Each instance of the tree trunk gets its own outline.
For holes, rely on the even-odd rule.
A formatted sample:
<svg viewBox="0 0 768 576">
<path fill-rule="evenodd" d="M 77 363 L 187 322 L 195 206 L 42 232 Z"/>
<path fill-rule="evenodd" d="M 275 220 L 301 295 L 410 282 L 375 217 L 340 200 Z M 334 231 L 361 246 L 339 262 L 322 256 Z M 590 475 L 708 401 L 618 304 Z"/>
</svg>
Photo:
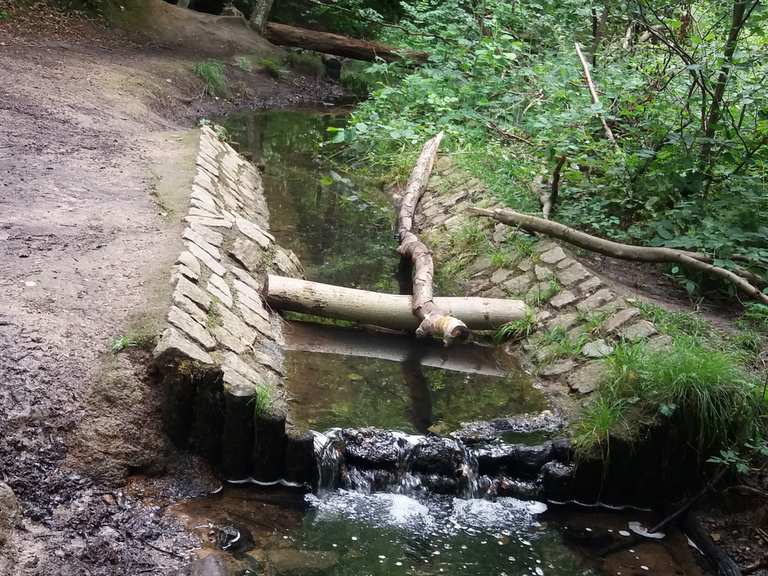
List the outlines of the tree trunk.
<svg viewBox="0 0 768 576">
<path fill-rule="evenodd" d="M 255 0 L 249 20 L 250 26 L 261 35 L 264 36 L 269 14 L 272 8 L 273 0 Z"/>
<path fill-rule="evenodd" d="M 353 289 L 280 276 L 269 275 L 265 289 L 267 302 L 275 309 L 299 312 L 337 319 L 346 320 L 398 330 L 413 331 L 419 327 L 421 321 L 413 314 L 412 296 L 387 294 Z M 479 298 L 439 297 L 434 299 L 435 305 L 451 315 L 462 318 L 470 328 L 478 330 L 494 330 L 506 323 L 523 318 L 526 312 L 526 304 L 518 300 Z"/>
<path fill-rule="evenodd" d="M 731 283 L 751 297 L 768 305 L 768 297 L 743 277 L 755 276 L 747 271 L 738 271 L 734 272 L 712 265 L 712 259 L 706 255 L 661 247 L 645 247 L 624 244 L 596 237 L 555 222 L 507 209 L 499 209 L 491 210 L 472 208 L 472 213 L 495 219 L 501 222 L 564 240 L 579 247 L 617 258 L 636 261 L 677 263 L 684 267 L 715 275 Z"/>
<path fill-rule="evenodd" d="M 600 103 L 596 88 L 590 73 L 589 66 L 584 56 L 578 43 L 575 43 L 576 51 L 582 66 L 584 76 L 594 105 L 599 105 Z M 618 150 L 618 145 L 610 127 L 605 119 L 604 114 L 601 113 L 599 116 L 607 138 Z"/>
<path fill-rule="evenodd" d="M 379 359 L 395 362 L 405 362 L 411 354 L 417 354 L 421 366 L 433 367 L 451 371 L 499 377 L 505 377 L 509 372 L 509 368 L 499 357 L 494 347 L 478 345 L 473 343 L 457 344 L 448 349 L 433 340 L 415 340 L 412 336 L 380 331 L 324 325 L 307 322 L 288 322 L 283 327 L 284 342 L 283 349 L 291 351 L 299 351 Z"/>
<path fill-rule="evenodd" d="M 375 61 L 378 57 L 389 62 L 410 59 L 420 63 L 426 62 L 428 55 L 424 52 L 419 52 L 397 49 L 388 45 L 347 37 L 342 35 L 301 28 L 270 22 L 265 27 L 264 34 L 267 40 L 278 45 L 297 47 L 324 53 L 360 60 Z"/>
<path fill-rule="evenodd" d="M 719 73 L 706 121 L 704 138 L 701 155 L 701 172 L 710 169 L 714 135 L 720 119 L 723 99 L 733 61 L 733 57 L 741 30 L 748 16 L 747 9 L 748 2 L 744 0 L 735 0 L 733 5 L 731 23 L 728 36 L 724 48 L 723 63 Z"/>
</svg>

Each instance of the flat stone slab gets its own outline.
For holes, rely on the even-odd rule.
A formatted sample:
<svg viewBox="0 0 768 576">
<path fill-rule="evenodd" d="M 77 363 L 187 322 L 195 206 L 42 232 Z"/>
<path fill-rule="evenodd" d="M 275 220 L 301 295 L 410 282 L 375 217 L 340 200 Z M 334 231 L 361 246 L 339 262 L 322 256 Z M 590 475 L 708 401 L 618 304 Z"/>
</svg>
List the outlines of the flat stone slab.
<svg viewBox="0 0 768 576">
<path fill-rule="evenodd" d="M 559 281 L 565 286 L 569 286 L 586 279 L 591 276 L 591 272 L 578 262 L 574 262 L 570 267 L 561 270 L 557 270 L 556 275 Z"/>
<path fill-rule="evenodd" d="M 208 351 L 215 349 L 216 345 L 215 341 L 208 331 L 189 314 L 176 306 L 172 306 L 168 315 L 168 321 L 192 339 L 203 346 Z"/>
<path fill-rule="evenodd" d="M 233 298 L 229 287 L 224 279 L 220 276 L 216 274 L 211 274 L 206 287 L 209 293 L 214 296 L 226 306 L 229 308 L 233 305 Z"/>
<path fill-rule="evenodd" d="M 178 263 L 182 264 L 191 270 L 195 274 L 199 277 L 201 270 L 199 261 L 188 251 L 182 251 L 176 261 Z"/>
<path fill-rule="evenodd" d="M 553 376 L 558 376 L 573 370 L 576 366 L 575 360 L 570 359 L 565 359 L 554 362 L 547 366 L 542 368 L 539 372 L 542 376 L 552 377 Z"/>
<path fill-rule="evenodd" d="M 577 301 L 578 299 L 576 295 L 570 290 L 566 290 L 559 293 L 549 300 L 549 303 L 554 307 L 558 309 L 562 308 Z"/>
<path fill-rule="evenodd" d="M 621 310 L 604 322 L 601 327 L 601 331 L 608 334 L 611 334 L 615 332 L 629 321 L 640 315 L 640 311 L 636 308 L 628 308 Z"/>
<path fill-rule="evenodd" d="M 644 339 L 657 333 L 655 326 L 650 322 L 646 320 L 641 320 L 636 323 L 622 329 L 619 333 L 620 337 L 631 342 L 636 342 Z"/>
<path fill-rule="evenodd" d="M 491 276 L 491 282 L 495 284 L 500 284 L 504 282 L 508 278 L 512 275 L 512 271 L 507 269 L 501 268 L 494 272 Z"/>
<path fill-rule="evenodd" d="M 608 356 L 613 352 L 614 348 L 603 339 L 600 339 L 586 343 L 581 350 L 582 355 L 592 358 L 602 358 Z"/>
<path fill-rule="evenodd" d="M 588 394 L 597 389 L 605 377 L 608 369 L 602 361 L 594 361 L 583 366 L 570 375 L 568 379 L 568 385 L 572 390 L 581 394 Z"/>
<path fill-rule="evenodd" d="M 541 254 L 539 258 L 540 261 L 546 264 L 555 264 L 566 258 L 566 254 L 560 246 L 555 246 L 555 247 Z"/>
<path fill-rule="evenodd" d="M 578 304 L 576 306 L 579 311 L 586 312 L 590 312 L 610 302 L 614 299 L 614 294 L 610 289 L 604 288 L 589 297 Z"/>
<path fill-rule="evenodd" d="M 177 281 L 174 293 L 174 299 L 178 296 L 185 296 L 198 305 L 205 311 L 209 309 L 211 302 L 210 296 L 203 290 L 186 278 L 180 277 Z"/>
<path fill-rule="evenodd" d="M 186 244 L 187 250 L 190 252 L 213 273 L 220 276 L 224 275 L 226 271 L 223 265 L 207 252 L 196 244 L 187 240 Z"/>
<path fill-rule="evenodd" d="M 183 335 L 179 331 L 174 328 L 169 326 L 162 334 L 153 352 L 155 359 L 167 354 L 171 354 L 176 356 L 187 357 L 203 364 L 213 364 L 214 360 L 206 351 Z"/>
</svg>

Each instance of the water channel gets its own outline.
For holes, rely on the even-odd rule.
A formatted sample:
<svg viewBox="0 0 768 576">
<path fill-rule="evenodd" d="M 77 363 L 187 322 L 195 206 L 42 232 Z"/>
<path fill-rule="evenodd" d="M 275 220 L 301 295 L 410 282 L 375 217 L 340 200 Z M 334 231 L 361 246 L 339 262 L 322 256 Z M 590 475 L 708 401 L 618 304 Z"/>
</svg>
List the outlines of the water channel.
<svg viewBox="0 0 768 576">
<path fill-rule="evenodd" d="M 599 562 L 587 551 L 628 536 L 627 522 L 653 520 L 638 512 L 580 514 L 558 509 L 541 502 L 506 497 L 486 498 L 440 494 L 401 479 L 383 491 L 362 480 L 353 485 L 325 486 L 310 496 L 289 488 L 265 492 L 242 486 L 228 487 L 213 497 L 179 506 L 177 511 L 205 537 L 229 551 L 240 574 L 395 575 L 504 575 L 700 574 L 681 535 L 671 533 L 663 544 L 643 543 Z M 372 426 L 401 433 L 404 439 L 416 434 L 448 435 L 467 422 L 545 411 L 546 398 L 514 360 L 490 346 L 474 345 L 452 351 L 403 336 L 382 335 L 342 326 L 323 326 L 295 317 L 286 330 L 286 380 L 295 425 L 315 431 Z M 297 253 L 310 280 L 396 293 L 398 261 L 392 231 L 393 212 L 388 198 L 376 181 L 363 171 L 339 166 L 319 151 L 330 127 L 344 125 L 344 116 L 335 111 L 293 110 L 230 116 L 224 124 L 241 151 L 265 166 L 264 188 L 271 215 L 271 230 L 281 244 Z M 222 534 L 215 526 L 231 526 L 239 535 L 221 546 Z M 524 442 L 527 436 L 509 432 L 503 441 Z M 535 443 L 543 438 L 540 433 L 528 439 Z"/>
</svg>

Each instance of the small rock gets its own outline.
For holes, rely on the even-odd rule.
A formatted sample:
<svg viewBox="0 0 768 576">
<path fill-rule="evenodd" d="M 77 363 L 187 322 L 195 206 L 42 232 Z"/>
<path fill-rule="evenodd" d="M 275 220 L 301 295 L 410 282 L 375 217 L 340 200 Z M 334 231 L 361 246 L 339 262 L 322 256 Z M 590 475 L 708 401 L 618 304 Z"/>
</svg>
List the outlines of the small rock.
<svg viewBox="0 0 768 576">
<path fill-rule="evenodd" d="M 491 282 L 495 284 L 499 284 L 505 281 L 513 273 L 509 270 L 501 268 L 497 270 L 492 274 L 491 278 Z"/>
<path fill-rule="evenodd" d="M 21 518 L 19 506 L 17 499 L 12 489 L 5 482 L 0 482 L 0 546 L 5 544 Z"/>
<path fill-rule="evenodd" d="M 569 286 L 590 277 L 591 273 L 584 266 L 577 262 L 574 262 L 574 264 L 568 268 L 556 271 L 557 279 L 565 286 Z"/>
<path fill-rule="evenodd" d="M 621 330 L 620 335 L 623 338 L 631 342 L 636 342 L 644 339 L 657 333 L 655 326 L 650 322 L 646 320 L 641 320 L 634 324 Z"/>
<path fill-rule="evenodd" d="M 640 314 L 639 310 L 635 308 L 627 308 L 618 312 L 612 317 L 605 321 L 601 327 L 601 332 L 608 334 L 612 334 L 627 322 Z"/>
<path fill-rule="evenodd" d="M 560 375 L 575 369 L 576 363 L 571 359 L 564 359 L 546 366 L 540 370 L 540 375 L 550 377 Z"/>
<path fill-rule="evenodd" d="M 597 389 L 607 373 L 607 368 L 601 361 L 596 361 L 585 365 L 569 376 L 568 381 L 568 385 L 572 390 L 581 394 L 588 394 Z"/>
<path fill-rule="evenodd" d="M 483 255 L 475 259 L 471 265 L 467 269 L 467 273 L 471 276 L 478 273 L 483 271 L 492 266 L 491 257 Z"/>
<path fill-rule="evenodd" d="M 540 254 L 545 253 L 554 249 L 558 247 L 556 243 L 550 240 L 542 240 L 537 243 L 534 247 L 533 251 Z"/>
<path fill-rule="evenodd" d="M 566 254 L 559 245 L 550 250 L 540 255 L 540 261 L 547 264 L 555 264 L 566 258 Z"/>
<path fill-rule="evenodd" d="M 554 276 L 552 270 L 544 266 L 536 265 L 534 268 L 535 275 L 537 279 L 541 281 L 548 280 Z"/>
<path fill-rule="evenodd" d="M 601 358 L 610 355 L 613 351 L 613 347 L 606 343 L 604 339 L 599 339 L 588 343 L 583 346 L 582 351 L 582 355 L 592 358 Z"/>
<path fill-rule="evenodd" d="M 559 309 L 572 303 L 576 301 L 577 299 L 576 295 L 572 292 L 568 290 L 559 293 L 549 300 L 549 303 L 555 308 Z"/>
<path fill-rule="evenodd" d="M 673 341 L 671 336 L 667 335 L 656 335 L 649 339 L 646 346 L 648 350 L 655 352 L 665 350 L 671 347 Z"/>
<path fill-rule="evenodd" d="M 576 305 L 577 309 L 582 312 L 590 312 L 603 305 L 606 304 L 614 299 L 614 293 L 609 289 L 605 288 L 600 290 L 583 301 Z"/>
<path fill-rule="evenodd" d="M 517 266 L 520 270 L 524 272 L 528 272 L 531 271 L 534 265 L 532 260 L 530 258 L 526 258 L 519 262 Z"/>
<path fill-rule="evenodd" d="M 597 276 L 593 276 L 588 279 L 580 284 L 579 283 L 578 289 L 581 293 L 585 295 L 591 293 L 597 289 L 602 286 L 602 282 Z"/>
<path fill-rule="evenodd" d="M 229 576 L 230 573 L 224 560 L 218 556 L 214 555 L 210 555 L 202 559 L 198 560 L 183 568 L 175 572 L 176 576 Z"/>
</svg>

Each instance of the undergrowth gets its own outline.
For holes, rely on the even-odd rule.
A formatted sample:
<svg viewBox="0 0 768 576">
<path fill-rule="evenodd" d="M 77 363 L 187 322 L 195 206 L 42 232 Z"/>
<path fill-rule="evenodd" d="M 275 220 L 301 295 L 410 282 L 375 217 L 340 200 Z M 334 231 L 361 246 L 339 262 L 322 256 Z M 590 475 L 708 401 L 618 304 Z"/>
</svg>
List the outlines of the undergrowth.
<svg viewBox="0 0 768 576">
<path fill-rule="evenodd" d="M 212 96 L 224 97 L 228 95 L 229 91 L 227 81 L 225 74 L 225 67 L 222 62 L 215 60 L 208 60 L 206 61 L 197 63 L 194 67 L 194 73 L 203 80 L 205 93 Z"/>
</svg>

